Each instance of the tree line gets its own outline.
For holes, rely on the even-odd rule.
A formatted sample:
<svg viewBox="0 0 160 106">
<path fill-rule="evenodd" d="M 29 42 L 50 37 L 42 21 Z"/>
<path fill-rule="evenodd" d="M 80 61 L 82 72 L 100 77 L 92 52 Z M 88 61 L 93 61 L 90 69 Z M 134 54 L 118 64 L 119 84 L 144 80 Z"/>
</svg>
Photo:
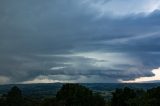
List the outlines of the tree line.
<svg viewBox="0 0 160 106">
<path fill-rule="evenodd" d="M 92 89 L 91 91 L 90 89 L 78 84 L 64 84 L 58 92 L 57 91 L 56 97 L 44 98 L 38 100 L 34 98 L 31 97 L 33 96 L 27 97 L 23 96 L 22 92 L 19 88 L 15 86 L 11 88 L 11 89 L 6 95 L 2 95 L 0 98 L 0 106 L 160 106 L 160 87 L 158 87 L 146 90 L 140 89 L 132 89 L 127 87 L 119 89 L 118 87 L 112 94 L 112 98 L 108 101 L 105 101 L 105 98 L 100 95 L 96 93 L 93 93 Z"/>
<path fill-rule="evenodd" d="M 112 97 L 113 96 L 111 100 L 111 106 L 160 106 L 160 87 L 158 87 L 146 90 L 140 89 L 133 89 L 126 87 L 122 89 L 116 89 L 115 92 L 112 93 Z"/>
<path fill-rule="evenodd" d="M 98 94 L 93 93 L 93 91 L 81 85 L 77 84 L 64 84 L 61 89 L 57 92 L 56 97 L 44 98 L 43 98 L 40 100 L 35 99 L 30 97 L 24 97 L 22 94 L 21 90 L 17 87 L 16 86 L 12 87 L 10 91 L 9 91 L 7 95 L 3 95 L 0 100 L 0 106 L 105 106 L 105 101 L 103 97 Z"/>
</svg>

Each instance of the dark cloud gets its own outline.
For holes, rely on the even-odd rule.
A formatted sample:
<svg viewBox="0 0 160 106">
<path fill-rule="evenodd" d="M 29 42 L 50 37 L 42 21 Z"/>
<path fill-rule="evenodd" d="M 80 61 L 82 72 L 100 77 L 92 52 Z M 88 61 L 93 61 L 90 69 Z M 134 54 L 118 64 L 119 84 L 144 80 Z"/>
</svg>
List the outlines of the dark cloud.
<svg viewBox="0 0 160 106">
<path fill-rule="evenodd" d="M 3 81 L 5 83 L 14 83 L 32 80 L 40 76 L 48 76 L 47 78 L 55 80 L 72 80 L 82 82 L 110 82 L 108 81 L 116 82 L 120 79 L 127 80 L 145 76 L 153 76 L 152 69 L 159 67 L 160 63 L 159 56 L 160 58 L 160 42 L 159 44 L 160 36 L 160 30 L 159 32 L 160 24 L 160 11 L 156 10 L 147 15 L 141 14 L 131 14 L 127 16 L 119 17 L 118 16 L 110 17 L 110 12 L 106 15 L 99 16 L 97 12 L 91 9 L 87 3 L 84 3 L 73 0 L 67 0 L 61 1 L 57 0 L 51 1 L 53 0 L 24 0 L 26 1 L 18 0 L 1 0 L 0 3 L 0 72 L 0 79 L 7 79 L 7 82 Z M 64 68 L 57 69 L 62 66 Z M 103 1 L 102 4 L 107 2 Z"/>
</svg>

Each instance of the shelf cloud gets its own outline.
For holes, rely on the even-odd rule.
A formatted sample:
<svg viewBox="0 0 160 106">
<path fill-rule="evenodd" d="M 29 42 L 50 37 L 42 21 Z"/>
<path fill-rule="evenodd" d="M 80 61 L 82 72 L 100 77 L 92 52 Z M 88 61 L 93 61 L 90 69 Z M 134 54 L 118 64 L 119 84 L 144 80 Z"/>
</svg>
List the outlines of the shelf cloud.
<svg viewBox="0 0 160 106">
<path fill-rule="evenodd" d="M 155 73 L 152 71 L 160 66 L 160 11 L 160 4 L 159 0 L 140 0 L 142 1 L 130 0 L 121 1 L 113 0 L 83 0 L 79 1 L 73 0 L 33 0 L 1 0 L 0 3 L 0 84 L 13 83 L 19 83 L 50 82 L 112 82 L 131 81 L 143 77 L 154 77 Z M 160 79 L 155 79 L 159 81 Z"/>
</svg>

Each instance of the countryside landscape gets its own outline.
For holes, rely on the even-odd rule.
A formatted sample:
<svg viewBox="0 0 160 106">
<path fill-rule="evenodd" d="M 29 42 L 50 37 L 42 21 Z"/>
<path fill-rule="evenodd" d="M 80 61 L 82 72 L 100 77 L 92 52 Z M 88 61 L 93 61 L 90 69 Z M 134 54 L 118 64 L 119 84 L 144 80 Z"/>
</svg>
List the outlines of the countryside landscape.
<svg viewBox="0 0 160 106">
<path fill-rule="evenodd" d="M 0 106 L 160 106 L 160 0 L 0 0 Z"/>
</svg>

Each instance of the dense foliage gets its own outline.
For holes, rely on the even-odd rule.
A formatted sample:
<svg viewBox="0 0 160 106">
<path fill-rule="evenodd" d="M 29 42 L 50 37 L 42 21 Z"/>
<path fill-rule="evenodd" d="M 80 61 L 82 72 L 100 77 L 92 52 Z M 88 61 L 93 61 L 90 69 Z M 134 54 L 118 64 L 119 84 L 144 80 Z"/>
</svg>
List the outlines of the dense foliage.
<svg viewBox="0 0 160 106">
<path fill-rule="evenodd" d="M 103 106 L 105 105 L 105 101 L 104 100 L 101 96 L 97 94 L 93 94 L 91 90 L 85 87 L 78 84 L 65 84 L 67 85 L 63 85 L 63 86 L 57 94 L 56 97 L 58 101 L 64 101 L 65 105 L 66 106 Z"/>
<path fill-rule="evenodd" d="M 112 99 L 111 97 L 110 101 L 105 101 L 103 97 L 98 94 L 94 93 L 93 92 L 93 91 L 81 85 L 77 84 L 64 84 L 61 88 L 57 93 L 55 97 L 38 98 L 33 98 L 31 94 L 28 98 L 28 96 L 23 96 L 21 91 L 18 87 L 14 86 L 8 93 L 1 96 L 0 99 L 0 106 L 160 106 L 160 87 L 158 87 L 146 90 L 138 89 L 132 89 L 127 87 L 119 89 L 117 88 L 112 94 Z"/>
<path fill-rule="evenodd" d="M 160 106 L 160 87 L 150 89 L 145 91 L 143 90 L 136 90 L 132 89 L 125 87 L 127 88 L 121 89 L 117 89 L 115 90 L 117 91 L 113 92 L 113 96 L 111 100 L 111 106 Z"/>
<path fill-rule="evenodd" d="M 41 100 L 37 100 L 33 98 L 29 97 L 23 97 L 20 89 L 16 87 L 14 87 L 9 91 L 7 95 L 2 96 L 0 100 L 0 106 L 105 106 L 105 102 L 104 98 L 97 94 L 95 94 L 89 89 L 85 87 L 78 84 L 66 84 L 62 86 L 62 87 L 57 93 L 56 97 L 46 98 L 44 99 L 43 97 Z"/>
</svg>

